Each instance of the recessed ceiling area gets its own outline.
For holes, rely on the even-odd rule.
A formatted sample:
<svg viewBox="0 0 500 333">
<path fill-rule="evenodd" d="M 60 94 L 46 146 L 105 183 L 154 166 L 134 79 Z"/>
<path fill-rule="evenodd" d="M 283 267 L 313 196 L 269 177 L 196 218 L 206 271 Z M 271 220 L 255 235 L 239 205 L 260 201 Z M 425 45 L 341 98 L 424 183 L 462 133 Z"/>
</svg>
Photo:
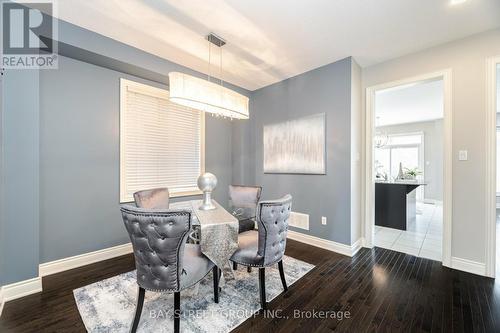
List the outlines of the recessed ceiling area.
<svg viewBox="0 0 500 333">
<path fill-rule="evenodd" d="M 377 126 L 383 126 L 418 122 L 434 120 L 443 118 L 444 110 L 443 85 L 443 80 L 436 80 L 417 83 L 379 91 L 376 93 L 375 104 L 375 109 L 377 121 Z"/>
<path fill-rule="evenodd" d="M 352 55 L 362 67 L 368 66 L 450 41 L 499 27 L 500 23 L 500 0 L 471 0 L 453 7 L 449 0 L 379 0 L 375 1 L 353 0 L 271 0 L 261 1 L 239 0 L 191 0 L 187 1 L 163 0 L 66 0 L 58 2 L 58 17 L 69 22 L 207 74 L 208 43 L 203 37 L 212 31 L 228 42 L 223 48 L 223 79 L 251 91 Z M 213 63 L 219 65 L 218 55 L 213 56 Z"/>
</svg>

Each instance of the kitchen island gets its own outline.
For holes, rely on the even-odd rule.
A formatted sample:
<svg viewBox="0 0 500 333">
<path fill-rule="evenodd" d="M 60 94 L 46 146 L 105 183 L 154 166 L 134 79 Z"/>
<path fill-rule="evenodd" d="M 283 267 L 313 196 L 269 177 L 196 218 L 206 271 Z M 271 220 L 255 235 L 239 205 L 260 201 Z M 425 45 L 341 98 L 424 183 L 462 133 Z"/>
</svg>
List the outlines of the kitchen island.
<svg viewBox="0 0 500 333">
<path fill-rule="evenodd" d="M 418 181 L 376 181 L 375 186 L 375 225 L 402 230 L 407 230 L 408 222 L 416 221 L 416 189 L 426 184 Z"/>
</svg>

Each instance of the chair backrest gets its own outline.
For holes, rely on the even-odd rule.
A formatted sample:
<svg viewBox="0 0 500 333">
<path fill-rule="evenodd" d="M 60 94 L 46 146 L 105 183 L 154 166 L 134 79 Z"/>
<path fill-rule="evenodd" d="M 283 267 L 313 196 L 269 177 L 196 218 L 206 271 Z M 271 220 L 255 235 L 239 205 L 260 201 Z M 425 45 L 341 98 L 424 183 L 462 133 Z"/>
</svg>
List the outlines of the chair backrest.
<svg viewBox="0 0 500 333">
<path fill-rule="evenodd" d="M 168 188 L 158 188 L 152 189 L 139 191 L 134 193 L 134 199 L 137 206 L 138 207 L 150 209 L 169 209 L 169 193 Z"/>
<path fill-rule="evenodd" d="M 191 212 L 186 210 L 149 210 L 124 204 L 121 208 L 122 218 L 132 243 L 137 271 L 137 281 L 140 286 L 148 290 L 161 291 L 179 291 L 179 281 L 183 264 L 182 260 L 186 241 L 191 225 Z"/>
<path fill-rule="evenodd" d="M 292 196 L 288 194 L 280 199 L 276 200 L 262 201 L 258 204 L 257 216 L 258 230 L 259 235 L 258 244 L 258 255 L 264 258 L 264 266 L 271 265 L 281 260 L 285 252 L 288 227 L 288 222 L 291 210 L 292 200 Z"/>
<path fill-rule="evenodd" d="M 257 205 L 260 199 L 262 188 L 259 186 L 251 186 L 233 185 L 229 185 L 229 208 L 232 214 L 239 220 L 244 220 L 252 218 L 255 218 L 256 215 Z"/>
</svg>

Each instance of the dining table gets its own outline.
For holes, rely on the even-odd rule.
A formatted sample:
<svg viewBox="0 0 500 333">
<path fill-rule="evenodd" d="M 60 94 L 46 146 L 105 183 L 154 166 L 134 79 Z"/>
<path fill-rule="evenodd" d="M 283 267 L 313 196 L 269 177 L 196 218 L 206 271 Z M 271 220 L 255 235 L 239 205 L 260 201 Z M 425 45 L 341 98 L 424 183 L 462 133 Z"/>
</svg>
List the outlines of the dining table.
<svg viewBox="0 0 500 333">
<path fill-rule="evenodd" d="M 199 210 L 203 200 L 194 200 L 174 202 L 169 205 L 171 209 L 185 209 L 191 211 L 192 215 L 192 225 L 199 228 L 199 241 L 201 252 L 213 262 L 222 270 L 221 285 L 224 284 L 224 268 L 229 268 L 232 277 L 234 278 L 234 274 L 229 264 L 229 260 L 238 247 L 238 229 L 239 227 L 237 218 L 222 207 L 219 203 L 212 199 L 215 209 L 209 210 Z"/>
</svg>

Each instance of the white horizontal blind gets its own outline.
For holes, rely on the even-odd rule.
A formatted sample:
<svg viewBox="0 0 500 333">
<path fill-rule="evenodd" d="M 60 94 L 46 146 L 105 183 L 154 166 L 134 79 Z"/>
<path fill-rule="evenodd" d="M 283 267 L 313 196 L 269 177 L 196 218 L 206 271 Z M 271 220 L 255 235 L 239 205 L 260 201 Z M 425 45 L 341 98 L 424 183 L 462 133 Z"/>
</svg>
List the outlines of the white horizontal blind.
<svg viewBox="0 0 500 333">
<path fill-rule="evenodd" d="M 122 79 L 121 96 L 121 175 L 121 202 L 133 201 L 133 193 L 140 190 L 162 187 L 167 187 L 173 195 L 191 194 L 197 190 L 197 180 L 203 169 L 203 117 L 200 111 L 195 110 L 172 103 L 168 99 L 168 91 Z"/>
</svg>

